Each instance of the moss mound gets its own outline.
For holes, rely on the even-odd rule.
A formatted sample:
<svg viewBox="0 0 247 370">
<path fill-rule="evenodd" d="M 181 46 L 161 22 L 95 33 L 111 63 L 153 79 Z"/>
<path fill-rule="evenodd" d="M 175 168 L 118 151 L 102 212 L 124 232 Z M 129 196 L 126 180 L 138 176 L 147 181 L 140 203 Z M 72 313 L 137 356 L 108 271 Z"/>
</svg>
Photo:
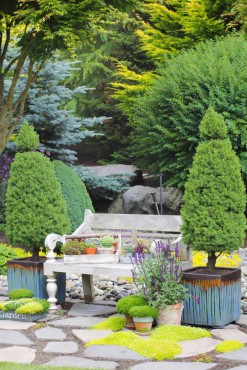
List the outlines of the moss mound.
<svg viewBox="0 0 247 370">
<path fill-rule="evenodd" d="M 117 332 L 119 333 L 114 333 L 104 338 L 96 339 L 91 341 L 87 343 L 85 347 L 98 344 L 113 345 L 123 346 L 129 349 L 133 350 L 142 355 L 148 358 L 154 359 L 160 361 L 167 359 L 171 359 L 182 351 L 181 346 L 177 342 L 168 340 L 144 339 L 140 338 L 135 334 L 131 332 Z"/>
<path fill-rule="evenodd" d="M 190 340 L 206 337 L 210 337 L 211 335 L 209 331 L 205 329 L 191 327 L 189 326 L 185 326 L 165 325 L 167 326 L 162 326 L 155 328 L 151 336 L 152 339 L 161 340 L 163 340 L 167 338 L 171 338 L 175 341 L 179 341 Z"/>
<path fill-rule="evenodd" d="M 116 317 L 111 317 L 107 319 L 100 323 L 96 324 L 92 327 L 92 329 L 103 330 L 109 330 L 116 331 L 120 330 L 124 328 L 126 322 L 125 318 L 123 318 L 119 316 L 114 316 Z"/>
</svg>

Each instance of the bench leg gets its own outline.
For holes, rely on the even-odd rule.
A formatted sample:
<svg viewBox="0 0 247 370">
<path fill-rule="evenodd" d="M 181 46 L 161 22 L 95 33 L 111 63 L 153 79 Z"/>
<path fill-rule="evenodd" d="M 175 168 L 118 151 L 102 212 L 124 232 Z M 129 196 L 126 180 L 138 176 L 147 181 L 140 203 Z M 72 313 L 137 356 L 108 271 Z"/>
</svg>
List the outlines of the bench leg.
<svg viewBox="0 0 247 370">
<path fill-rule="evenodd" d="M 93 279 L 93 275 L 83 274 L 82 275 L 82 282 L 84 294 L 84 298 L 86 303 L 94 302 L 94 288 Z"/>
<path fill-rule="evenodd" d="M 57 282 L 55 274 L 51 274 L 53 275 L 49 275 L 47 279 L 47 285 L 46 287 L 48 295 L 48 301 L 50 305 L 49 310 L 49 312 L 55 312 L 57 309 L 57 304 L 56 306 L 57 301 L 56 297 L 57 287 Z"/>
</svg>

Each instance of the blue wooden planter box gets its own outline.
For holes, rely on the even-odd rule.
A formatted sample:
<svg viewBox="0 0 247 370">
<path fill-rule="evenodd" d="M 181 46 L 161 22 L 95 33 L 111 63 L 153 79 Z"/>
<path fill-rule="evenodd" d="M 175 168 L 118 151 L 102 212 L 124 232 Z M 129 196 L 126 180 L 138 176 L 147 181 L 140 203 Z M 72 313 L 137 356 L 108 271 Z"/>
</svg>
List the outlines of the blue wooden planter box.
<svg viewBox="0 0 247 370">
<path fill-rule="evenodd" d="M 32 291 L 35 297 L 45 299 L 49 298 L 46 289 L 46 277 L 43 272 L 43 265 L 46 259 L 41 257 L 39 261 L 33 261 L 29 258 L 24 258 L 15 260 L 7 261 L 7 272 L 8 288 L 9 292 L 15 289 L 19 289 L 24 288 L 28 289 Z M 58 303 L 62 303 L 65 301 L 66 287 L 66 273 L 57 273 L 57 287 L 58 287 L 56 296 Z"/>
<path fill-rule="evenodd" d="M 187 324 L 208 326 L 215 327 L 223 327 L 228 324 L 239 319 L 240 315 L 241 293 L 241 269 L 237 268 L 233 269 L 227 268 L 217 268 L 214 273 L 209 273 L 206 271 L 206 267 L 196 267 L 183 272 L 181 283 L 188 289 L 190 297 L 187 301 L 184 302 L 184 308 L 182 318 L 182 322 Z"/>
<path fill-rule="evenodd" d="M 31 322 L 36 321 L 43 318 L 47 316 L 47 313 L 26 314 L 18 314 L 12 311 L 4 311 L 0 310 L 0 320 L 9 320 L 16 321 Z"/>
</svg>

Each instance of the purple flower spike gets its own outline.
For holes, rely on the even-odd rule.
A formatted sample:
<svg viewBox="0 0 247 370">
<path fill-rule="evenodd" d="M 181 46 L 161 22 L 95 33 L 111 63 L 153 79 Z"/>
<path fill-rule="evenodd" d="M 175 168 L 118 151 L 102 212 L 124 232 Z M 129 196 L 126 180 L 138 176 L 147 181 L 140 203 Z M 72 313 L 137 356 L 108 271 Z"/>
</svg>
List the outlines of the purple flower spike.
<svg viewBox="0 0 247 370">
<path fill-rule="evenodd" d="M 179 256 L 179 249 L 178 244 L 177 242 L 175 249 L 175 258 L 178 258 Z"/>
</svg>

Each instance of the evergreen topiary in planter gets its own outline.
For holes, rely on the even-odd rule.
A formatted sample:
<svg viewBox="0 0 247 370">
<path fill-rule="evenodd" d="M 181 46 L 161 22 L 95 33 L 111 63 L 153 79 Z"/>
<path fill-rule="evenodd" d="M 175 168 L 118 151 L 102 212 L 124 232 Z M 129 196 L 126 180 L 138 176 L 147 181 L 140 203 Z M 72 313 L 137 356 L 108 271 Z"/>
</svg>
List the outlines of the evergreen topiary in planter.
<svg viewBox="0 0 247 370">
<path fill-rule="evenodd" d="M 151 329 L 152 329 L 152 325 L 154 318 L 157 318 L 158 314 L 158 310 L 155 308 L 148 305 L 145 305 L 141 306 L 134 306 L 130 308 L 129 313 L 129 314 L 133 319 L 136 330 L 139 333 L 150 333 Z"/>
<path fill-rule="evenodd" d="M 126 327 L 133 329 L 135 327 L 132 319 L 129 314 L 129 311 L 131 307 L 136 306 L 140 306 L 147 305 L 147 301 L 143 296 L 139 295 L 129 295 L 129 296 L 121 298 L 117 303 L 116 306 L 116 311 L 121 314 L 124 314 L 126 319 Z"/>
<path fill-rule="evenodd" d="M 43 271 L 43 264 L 46 259 L 39 259 L 39 250 L 44 244 L 44 240 L 49 233 L 55 232 L 59 234 L 63 234 L 69 231 L 70 226 L 65 203 L 63 199 L 60 186 L 56 178 L 50 159 L 39 152 L 30 151 L 26 152 L 17 153 L 14 160 L 11 165 L 10 174 L 6 196 L 6 234 L 9 242 L 14 246 L 20 246 L 32 252 L 31 258 L 8 261 L 8 284 L 9 290 L 21 288 L 26 288 L 31 290 L 35 296 L 42 298 L 47 297 L 46 290 L 46 281 Z M 34 150 L 37 146 L 37 136 L 32 127 L 25 124 L 21 129 L 16 142 L 17 148 L 24 150 Z M 61 279 L 61 283 L 65 288 L 65 274 L 60 274 Z M 60 297 L 58 292 L 58 300 L 61 302 L 66 297 L 64 292 Z M 28 136 L 30 141 L 30 146 L 28 146 Z"/>
<path fill-rule="evenodd" d="M 231 252 L 239 249 L 244 242 L 246 223 L 244 214 L 246 201 L 244 185 L 241 177 L 239 160 L 232 148 L 227 132 L 223 117 L 209 107 L 202 121 L 200 127 L 201 141 L 198 146 L 188 180 L 185 187 L 184 202 L 181 211 L 183 223 L 181 230 L 184 242 L 190 245 L 195 251 L 206 251 L 208 255 L 207 268 L 200 267 L 185 271 L 182 277 L 182 283 L 189 289 L 190 297 L 188 301 L 184 303 L 183 322 L 196 325 L 223 326 L 239 318 L 240 312 L 241 284 L 241 269 L 215 268 L 217 257 L 224 252 Z"/>
</svg>

